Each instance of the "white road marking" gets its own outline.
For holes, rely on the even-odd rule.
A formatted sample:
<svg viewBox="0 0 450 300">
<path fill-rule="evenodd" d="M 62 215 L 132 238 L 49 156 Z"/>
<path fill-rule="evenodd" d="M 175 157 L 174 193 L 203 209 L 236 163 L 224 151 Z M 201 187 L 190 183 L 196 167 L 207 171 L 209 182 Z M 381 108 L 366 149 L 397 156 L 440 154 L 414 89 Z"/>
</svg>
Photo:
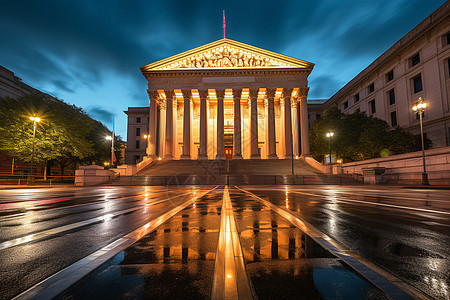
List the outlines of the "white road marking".
<svg viewBox="0 0 450 300">
<path fill-rule="evenodd" d="M 226 185 L 223 194 L 223 200 L 221 212 L 221 218 L 214 270 L 213 285 L 211 299 L 215 300 L 228 299 L 253 299 L 250 286 L 245 268 L 242 250 L 235 222 L 234 214 L 227 186 Z"/>
<path fill-rule="evenodd" d="M 188 199 L 168 212 L 142 226 L 121 238 L 111 243 L 97 251 L 60 271 L 28 289 L 12 299 L 52 299 L 74 284 L 79 280 L 104 263 L 146 235 L 154 230 L 173 216 L 191 204 L 193 200 L 200 198 L 218 187 L 216 187 Z"/>
<path fill-rule="evenodd" d="M 110 219 L 120 215 L 142 209 L 148 206 L 158 204 L 190 193 L 192 192 L 187 192 L 182 194 L 174 196 L 170 198 L 145 204 L 141 204 L 135 207 L 110 213 L 90 219 L 77 222 L 54 228 L 31 234 L 11 240 L 0 243 L 0 250 L 2 250 L 16 246 L 26 243 L 38 240 L 67 231 L 71 230 Z"/>
<path fill-rule="evenodd" d="M 333 254 L 338 257 L 349 266 L 364 277 L 369 281 L 395 299 L 428 299 L 425 296 L 413 287 L 381 268 L 375 265 L 369 261 L 361 257 L 352 254 L 351 250 L 347 249 L 306 221 L 301 219 L 290 212 L 261 198 L 250 192 L 236 186 L 237 189 L 244 192 L 265 205 L 286 219 L 313 239 L 319 244 Z"/>
<path fill-rule="evenodd" d="M 366 204 L 380 206 L 390 207 L 402 209 L 418 211 L 431 213 L 444 214 L 450 215 L 450 212 L 441 211 L 426 209 L 403 206 L 388 204 L 372 202 L 368 201 L 364 201 L 348 199 L 339 198 L 337 201 L 346 202 L 350 202 Z M 292 193 L 303 194 L 319 197 L 327 197 L 327 195 L 319 194 L 314 194 L 296 191 L 291 191 Z"/>
</svg>

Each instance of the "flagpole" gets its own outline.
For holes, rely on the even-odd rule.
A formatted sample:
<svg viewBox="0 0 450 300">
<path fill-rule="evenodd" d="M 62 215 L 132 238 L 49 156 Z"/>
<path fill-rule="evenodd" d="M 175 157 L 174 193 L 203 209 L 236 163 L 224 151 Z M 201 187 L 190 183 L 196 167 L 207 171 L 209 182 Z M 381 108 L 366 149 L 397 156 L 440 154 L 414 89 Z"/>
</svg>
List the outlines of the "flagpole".
<svg viewBox="0 0 450 300">
<path fill-rule="evenodd" d="M 226 36 L 225 34 L 226 30 L 225 13 L 225 10 L 223 10 L 223 36 L 224 40 Z"/>
<path fill-rule="evenodd" d="M 114 129 L 115 131 L 114 124 L 114 116 L 113 118 L 112 131 L 112 135 L 111 152 L 111 168 L 115 167 L 114 166 L 114 138 L 115 134 Z"/>
</svg>

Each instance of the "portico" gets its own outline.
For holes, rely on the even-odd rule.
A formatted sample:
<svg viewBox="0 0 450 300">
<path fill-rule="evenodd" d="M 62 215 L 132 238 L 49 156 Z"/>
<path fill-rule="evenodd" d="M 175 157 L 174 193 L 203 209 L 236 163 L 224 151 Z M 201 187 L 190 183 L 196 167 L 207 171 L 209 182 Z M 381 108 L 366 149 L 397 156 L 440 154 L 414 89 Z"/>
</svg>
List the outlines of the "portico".
<svg viewBox="0 0 450 300">
<path fill-rule="evenodd" d="M 313 68 L 313 64 L 227 39 L 217 41 L 151 64 L 141 67 L 141 71 L 148 81 L 148 94 L 150 99 L 149 132 L 147 153 L 150 158 L 173 159 L 273 159 L 309 156 L 308 117 L 306 102 L 308 93 L 307 78 Z"/>
</svg>

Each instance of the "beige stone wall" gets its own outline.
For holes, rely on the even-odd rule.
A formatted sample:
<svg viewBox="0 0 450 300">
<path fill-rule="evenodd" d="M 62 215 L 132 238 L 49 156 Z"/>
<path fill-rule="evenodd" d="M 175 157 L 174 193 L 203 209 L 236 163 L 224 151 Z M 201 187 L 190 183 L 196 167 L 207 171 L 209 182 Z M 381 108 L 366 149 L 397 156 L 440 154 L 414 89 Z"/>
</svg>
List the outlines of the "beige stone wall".
<svg viewBox="0 0 450 300">
<path fill-rule="evenodd" d="M 383 167 L 387 169 L 385 173 L 391 183 L 405 183 L 409 184 L 416 183 L 420 183 L 423 170 L 422 152 L 418 150 L 418 152 L 396 155 L 384 158 L 379 158 L 343 164 L 342 169 L 343 173 L 358 174 L 363 174 L 363 169 L 366 168 Z M 429 180 L 431 184 L 450 184 L 450 147 L 443 147 L 438 149 L 433 149 L 425 151 L 426 159 L 426 168 Z"/>
<path fill-rule="evenodd" d="M 450 75 L 449 71 L 450 45 L 447 39 L 450 29 L 449 4 L 447 3 L 426 19 L 388 50 L 333 96 L 326 104 L 325 110 L 336 104 L 344 113 L 351 113 L 359 109 L 369 115 L 385 120 L 392 126 L 391 113 L 396 112 L 397 125 L 407 129 L 414 134 L 420 134 L 419 122 L 412 110 L 413 103 L 420 97 L 429 104 L 424 117 L 424 131 L 432 141 L 435 148 L 449 146 L 450 142 Z M 419 92 L 414 91 L 414 80 L 415 76 L 421 76 L 423 89 Z M 418 53 L 421 62 L 413 66 L 412 59 Z M 390 105 L 389 94 L 394 89 L 395 103 Z M 372 113 L 370 105 L 370 101 L 375 101 L 376 112 Z M 393 80 L 388 80 L 388 75 L 392 71 L 394 76 Z M 368 88 L 373 84 L 374 88 L 373 92 Z M 359 101 L 356 101 L 355 95 L 359 95 Z"/>
</svg>

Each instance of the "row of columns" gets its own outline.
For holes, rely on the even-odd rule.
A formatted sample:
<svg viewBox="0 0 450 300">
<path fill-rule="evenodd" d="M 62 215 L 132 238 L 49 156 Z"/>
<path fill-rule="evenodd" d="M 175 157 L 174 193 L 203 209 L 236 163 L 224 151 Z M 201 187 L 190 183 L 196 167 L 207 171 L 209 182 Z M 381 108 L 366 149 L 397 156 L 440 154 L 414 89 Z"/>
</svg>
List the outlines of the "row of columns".
<svg viewBox="0 0 450 300">
<path fill-rule="evenodd" d="M 306 99 L 308 88 L 300 89 L 299 99 L 291 97 L 292 89 L 284 89 L 280 99 L 281 111 L 281 123 L 283 135 L 280 140 L 284 144 L 285 158 L 301 155 L 310 156 L 307 103 Z M 165 91 L 166 99 L 162 102 L 157 91 L 148 91 L 150 102 L 148 155 L 152 158 L 157 158 L 156 140 L 157 136 L 157 105 L 161 106 L 159 110 L 165 111 L 165 118 L 160 118 L 165 124 L 159 128 L 165 128 L 164 141 L 160 141 L 164 146 L 164 159 L 173 159 L 173 152 L 174 124 L 176 124 L 176 101 L 174 91 Z M 183 145 L 181 159 L 191 159 L 192 125 L 192 111 L 193 107 L 191 90 L 182 91 L 184 100 L 183 117 Z M 250 158 L 259 160 L 260 156 L 258 146 L 258 115 L 257 100 L 259 89 L 250 89 L 248 102 L 250 114 Z M 276 89 L 266 89 L 267 121 L 268 159 L 277 159 L 276 148 L 275 113 L 274 102 Z M 198 159 L 208 159 L 207 153 L 208 119 L 208 90 L 200 90 L 199 94 L 200 98 L 200 125 L 199 131 L 200 143 Z M 233 90 L 234 110 L 234 152 L 233 159 L 242 159 L 241 126 L 241 90 Z M 217 152 L 216 159 L 224 159 L 224 90 L 216 90 L 217 106 Z M 300 116 L 297 115 L 297 107 L 299 101 L 300 106 Z M 298 142 L 299 133 L 301 137 L 301 146 Z M 299 131 L 299 121 L 301 130 Z"/>
</svg>

